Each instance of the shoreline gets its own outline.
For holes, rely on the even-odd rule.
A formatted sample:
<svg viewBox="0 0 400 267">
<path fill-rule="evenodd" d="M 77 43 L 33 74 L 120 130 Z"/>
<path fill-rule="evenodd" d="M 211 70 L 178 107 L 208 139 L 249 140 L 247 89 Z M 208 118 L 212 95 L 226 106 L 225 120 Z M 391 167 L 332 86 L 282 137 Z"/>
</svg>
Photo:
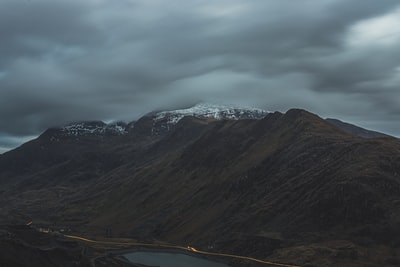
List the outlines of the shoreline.
<svg viewBox="0 0 400 267">
<path fill-rule="evenodd" d="M 232 261 L 222 261 L 215 256 L 212 256 L 194 252 L 189 250 L 190 249 L 166 248 L 156 248 L 140 247 L 136 247 L 138 248 L 133 248 L 118 250 L 120 249 L 114 250 L 106 251 L 106 255 L 110 256 L 114 256 L 121 257 L 127 260 L 129 260 L 123 255 L 127 254 L 140 252 L 157 253 L 181 254 L 197 258 L 211 261 L 217 263 L 219 263 L 227 265 L 227 267 L 232 267 L 231 262 Z"/>
</svg>

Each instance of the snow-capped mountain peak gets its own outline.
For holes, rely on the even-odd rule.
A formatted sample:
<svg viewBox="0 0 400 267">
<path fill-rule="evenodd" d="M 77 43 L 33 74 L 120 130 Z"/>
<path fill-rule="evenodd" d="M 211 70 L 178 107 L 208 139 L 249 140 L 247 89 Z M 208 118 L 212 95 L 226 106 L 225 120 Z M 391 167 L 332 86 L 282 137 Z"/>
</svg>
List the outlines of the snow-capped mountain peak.
<svg viewBox="0 0 400 267">
<path fill-rule="evenodd" d="M 261 109 L 255 108 L 244 108 L 232 106 L 219 105 L 206 103 L 201 103 L 189 108 L 170 111 L 165 111 L 156 113 L 154 119 L 155 122 L 167 120 L 167 124 L 174 124 L 178 123 L 181 119 L 187 116 L 191 116 L 199 118 L 210 118 L 218 120 L 229 120 L 252 119 L 260 119 L 266 116 L 269 112 Z"/>
<path fill-rule="evenodd" d="M 52 128 L 44 136 L 50 135 L 51 139 L 58 140 L 59 137 L 108 136 L 113 136 L 124 135 L 130 133 L 144 133 L 152 135 L 158 135 L 169 131 L 182 119 L 189 116 L 202 119 L 223 120 L 261 119 L 265 117 L 270 112 L 256 108 L 244 108 L 232 106 L 218 105 L 206 103 L 200 103 L 190 108 L 150 113 L 138 121 L 127 124 L 123 122 L 119 122 L 107 124 L 102 121 L 87 121 L 70 123 L 62 127 Z"/>
</svg>

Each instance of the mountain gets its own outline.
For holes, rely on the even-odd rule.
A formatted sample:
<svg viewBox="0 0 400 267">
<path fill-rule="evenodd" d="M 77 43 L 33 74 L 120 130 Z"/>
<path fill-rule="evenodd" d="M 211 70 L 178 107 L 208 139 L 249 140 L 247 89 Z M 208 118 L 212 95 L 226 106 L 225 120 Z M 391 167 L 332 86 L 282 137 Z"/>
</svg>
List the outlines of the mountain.
<svg viewBox="0 0 400 267">
<path fill-rule="evenodd" d="M 244 108 L 211 104 L 205 103 L 200 103 L 190 108 L 170 111 L 155 112 L 154 117 L 154 121 L 156 122 L 165 120 L 167 124 L 175 124 L 179 122 L 182 118 L 189 116 L 200 118 L 209 118 L 219 120 L 232 120 L 255 119 L 261 119 L 266 116 L 268 112 L 264 110 L 255 108 Z"/>
<path fill-rule="evenodd" d="M 43 135 L 52 135 L 55 140 L 60 137 L 104 136 L 121 135 L 125 135 L 131 132 L 141 132 L 133 128 L 142 128 L 148 134 L 156 135 L 162 132 L 166 132 L 174 128 L 176 124 L 185 117 L 192 117 L 209 120 L 233 120 L 256 119 L 262 119 L 269 113 L 265 110 L 254 108 L 246 108 L 220 105 L 205 103 L 201 103 L 192 107 L 185 109 L 167 111 L 153 112 L 147 114 L 137 122 L 135 121 L 129 123 L 121 122 L 116 122 L 108 124 L 101 121 L 91 121 L 73 122 L 61 127 L 52 128 L 46 131 Z"/>
<path fill-rule="evenodd" d="M 129 237 L 145 241 L 159 240 L 184 245 L 190 244 L 205 249 L 212 247 L 215 251 L 241 254 L 306 266 L 398 266 L 400 258 L 397 253 L 400 243 L 400 140 L 390 137 L 372 138 L 366 139 L 342 130 L 316 115 L 300 109 L 293 109 L 283 113 L 263 113 L 258 111 L 243 117 L 226 112 L 157 112 L 144 116 L 120 134 L 75 134 L 75 130 L 66 135 L 63 129 L 50 129 L 37 138 L 0 157 L 0 219 L 5 223 L 33 221 L 41 225 L 67 227 L 84 236 L 104 236 L 107 229 L 111 229 L 114 236 Z M 104 124 L 94 123 L 94 129 L 104 128 Z"/>
<path fill-rule="evenodd" d="M 185 117 L 193 117 L 210 121 L 217 120 L 233 120 L 256 119 L 262 119 L 269 113 L 265 110 L 254 108 L 245 108 L 212 104 L 205 103 L 201 103 L 186 109 L 173 110 L 171 111 L 151 112 L 138 121 L 135 126 L 141 128 L 143 124 L 146 130 L 145 134 L 156 135 L 170 131 L 179 121 Z M 146 132 L 149 128 L 151 132 Z"/>
</svg>

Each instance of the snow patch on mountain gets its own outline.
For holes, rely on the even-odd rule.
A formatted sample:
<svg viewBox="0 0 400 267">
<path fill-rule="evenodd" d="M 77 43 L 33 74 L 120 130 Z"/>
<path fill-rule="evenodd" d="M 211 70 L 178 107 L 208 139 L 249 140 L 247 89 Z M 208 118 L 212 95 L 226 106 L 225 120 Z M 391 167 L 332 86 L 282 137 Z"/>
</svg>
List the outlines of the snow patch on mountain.
<svg viewBox="0 0 400 267">
<path fill-rule="evenodd" d="M 261 109 L 255 108 L 245 108 L 205 103 L 201 103 L 187 109 L 183 109 L 168 111 L 159 112 L 155 114 L 154 121 L 157 122 L 166 120 L 166 124 L 176 124 L 183 118 L 187 116 L 191 116 L 199 118 L 212 118 L 218 120 L 230 120 L 253 119 L 261 119 L 265 117 L 269 112 Z"/>
<path fill-rule="evenodd" d="M 150 122 L 150 126 L 145 124 L 144 128 L 151 127 L 150 135 L 156 135 L 170 131 L 179 121 L 185 117 L 190 116 L 203 119 L 226 120 L 259 119 L 263 118 L 270 112 L 256 108 L 245 108 L 204 103 L 200 103 L 190 108 L 184 109 L 157 112 L 153 112 L 143 117 L 145 122 L 146 121 Z M 102 121 L 85 121 L 81 122 L 76 122 L 68 124 L 62 127 L 52 129 L 51 134 L 55 134 L 52 139 L 56 139 L 61 136 L 73 137 L 88 136 L 113 136 L 124 135 L 134 131 L 134 127 L 136 126 L 136 122 L 132 122 L 128 124 L 123 122 L 117 122 L 108 124 Z"/>
<path fill-rule="evenodd" d="M 60 128 L 61 132 L 69 136 L 92 136 L 113 135 L 123 135 L 127 133 L 126 124 L 122 122 L 113 123 L 107 124 L 101 121 L 94 121 L 92 122 L 82 122 L 72 123 Z"/>
</svg>

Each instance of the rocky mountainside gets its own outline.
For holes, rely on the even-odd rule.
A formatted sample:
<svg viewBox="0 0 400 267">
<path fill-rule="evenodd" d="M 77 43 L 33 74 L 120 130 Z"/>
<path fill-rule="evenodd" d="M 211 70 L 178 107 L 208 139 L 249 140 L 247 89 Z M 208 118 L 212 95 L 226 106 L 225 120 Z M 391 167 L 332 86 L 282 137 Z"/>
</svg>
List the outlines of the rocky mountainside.
<svg viewBox="0 0 400 267">
<path fill-rule="evenodd" d="M 101 236 L 111 231 L 114 236 L 131 237 L 141 240 L 161 240 L 183 245 L 192 244 L 200 248 L 251 255 L 255 257 L 312 266 L 396 266 L 400 261 L 400 142 L 397 138 L 385 137 L 367 139 L 345 132 L 314 114 L 294 108 L 283 114 L 278 112 L 265 114 L 252 118 L 227 115 L 199 116 L 191 111 L 178 120 L 182 113 L 153 113 L 142 118 L 119 134 L 73 134 L 63 135 L 63 130 L 48 130 L 38 138 L 0 157 L 0 190 L 1 218 L 6 223 L 32 221 L 46 225 L 62 225 L 84 235 Z M 108 127 L 102 124 L 94 124 L 94 129 Z M 156 125 L 162 114 L 165 124 Z M 167 129 L 161 125 L 172 125 Z"/>
</svg>

